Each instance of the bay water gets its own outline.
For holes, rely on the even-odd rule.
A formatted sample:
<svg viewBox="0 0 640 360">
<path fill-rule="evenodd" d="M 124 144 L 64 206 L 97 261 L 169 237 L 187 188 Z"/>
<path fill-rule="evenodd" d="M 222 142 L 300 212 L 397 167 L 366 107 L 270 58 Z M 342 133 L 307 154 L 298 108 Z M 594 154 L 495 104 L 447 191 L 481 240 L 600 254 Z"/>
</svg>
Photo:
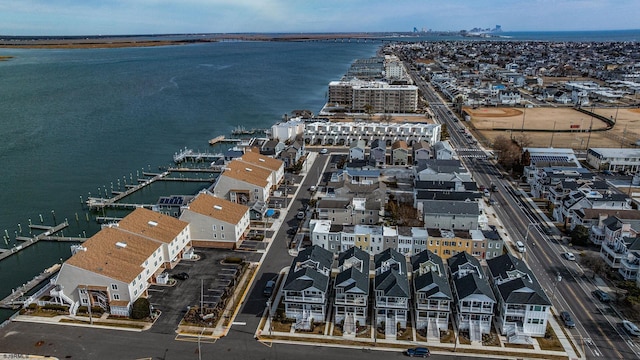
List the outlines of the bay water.
<svg viewBox="0 0 640 360">
<path fill-rule="evenodd" d="M 325 102 L 329 81 L 339 79 L 355 59 L 373 56 L 380 44 L 319 42 L 219 42 L 204 44 L 139 48 L 50 50 L 36 49 L 0 49 L 0 55 L 14 56 L 8 61 L 0 62 L 0 213 L 0 247 L 9 248 L 20 244 L 16 236 L 29 236 L 28 223 L 51 225 L 66 220 L 72 225 L 62 233 L 66 236 L 91 236 L 100 228 L 82 204 L 89 195 L 96 196 L 135 180 L 143 171 L 158 172 L 158 168 L 171 165 L 173 154 L 184 147 L 209 152 L 208 140 L 219 135 L 228 135 L 234 127 L 267 128 L 295 109 L 308 109 L 317 113 Z M 47 267 L 70 257 L 69 243 L 40 242 L 0 262 L 0 297 L 4 297 Z M 163 182 L 153 185 L 150 196 L 196 193 L 203 184 Z M 1 311 L 0 322 L 11 313 Z"/>
</svg>

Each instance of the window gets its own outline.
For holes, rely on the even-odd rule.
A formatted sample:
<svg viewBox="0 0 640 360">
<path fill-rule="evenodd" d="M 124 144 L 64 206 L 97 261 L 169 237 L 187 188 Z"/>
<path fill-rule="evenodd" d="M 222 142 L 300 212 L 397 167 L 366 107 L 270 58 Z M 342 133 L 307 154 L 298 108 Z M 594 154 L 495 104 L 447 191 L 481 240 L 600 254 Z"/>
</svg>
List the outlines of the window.
<svg viewBox="0 0 640 360">
<path fill-rule="evenodd" d="M 217 229 L 217 225 L 213 224 L 215 225 L 212 225 L 213 231 L 216 231 Z"/>
<path fill-rule="evenodd" d="M 224 231 L 224 225 L 221 225 L 220 228 L 221 231 Z"/>
<path fill-rule="evenodd" d="M 223 232 L 221 235 L 221 239 L 225 239 L 225 235 Z"/>
<path fill-rule="evenodd" d="M 113 295 L 113 299 L 116 300 L 120 300 L 119 294 L 115 293 Z"/>
<path fill-rule="evenodd" d="M 114 290 L 118 290 L 118 288 L 117 284 L 111 284 L 111 289 Z"/>
</svg>

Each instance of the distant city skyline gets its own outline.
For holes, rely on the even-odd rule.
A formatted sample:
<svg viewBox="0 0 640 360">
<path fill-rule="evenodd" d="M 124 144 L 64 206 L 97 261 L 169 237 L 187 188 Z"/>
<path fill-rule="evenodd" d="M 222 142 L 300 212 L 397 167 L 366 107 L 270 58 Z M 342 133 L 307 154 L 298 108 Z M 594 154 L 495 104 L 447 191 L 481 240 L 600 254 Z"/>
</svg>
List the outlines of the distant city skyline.
<svg viewBox="0 0 640 360">
<path fill-rule="evenodd" d="M 0 35 L 107 35 L 184 33 L 311 32 L 411 32 L 415 28 L 419 30 L 448 31 L 469 30 L 473 28 L 491 28 L 501 24 L 503 31 L 562 31 L 639 29 L 637 14 L 640 14 L 640 0 L 482 0 L 450 0 L 445 2 L 406 0 L 311 0 L 307 1 L 287 0 L 91 0 L 80 1 L 58 0 L 0 0 Z"/>
</svg>

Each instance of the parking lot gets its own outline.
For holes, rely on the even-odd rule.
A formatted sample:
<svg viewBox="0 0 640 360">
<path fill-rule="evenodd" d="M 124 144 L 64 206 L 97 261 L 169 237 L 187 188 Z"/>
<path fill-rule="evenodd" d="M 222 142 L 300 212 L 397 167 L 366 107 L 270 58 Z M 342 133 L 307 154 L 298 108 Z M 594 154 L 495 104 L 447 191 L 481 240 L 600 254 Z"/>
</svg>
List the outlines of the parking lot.
<svg viewBox="0 0 640 360">
<path fill-rule="evenodd" d="M 225 292 L 226 284 L 233 279 L 237 266 L 230 264 L 224 264 L 223 260 L 228 257 L 239 257 L 247 261 L 258 261 L 262 254 L 253 252 L 242 252 L 229 250 L 209 249 L 199 249 L 195 251 L 201 258 L 197 261 L 182 261 L 173 269 L 168 272 L 172 274 L 186 272 L 190 277 L 185 280 L 177 280 L 174 286 L 153 285 L 149 289 L 149 299 L 153 307 L 163 312 L 150 331 L 158 333 L 173 334 L 190 306 L 200 306 L 201 300 L 205 302 L 204 306 L 213 306 L 215 302 L 220 301 Z"/>
</svg>

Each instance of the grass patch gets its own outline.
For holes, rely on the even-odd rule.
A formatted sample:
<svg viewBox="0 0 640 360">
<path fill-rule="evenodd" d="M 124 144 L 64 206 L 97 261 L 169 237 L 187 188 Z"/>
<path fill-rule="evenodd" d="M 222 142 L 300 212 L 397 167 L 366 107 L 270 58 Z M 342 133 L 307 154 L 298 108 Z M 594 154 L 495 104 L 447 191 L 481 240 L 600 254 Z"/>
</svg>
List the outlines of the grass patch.
<svg viewBox="0 0 640 360">
<path fill-rule="evenodd" d="M 360 332 L 356 334 L 356 338 L 365 338 L 370 339 L 371 337 L 371 326 L 366 325 L 366 330 L 360 333 Z"/>
<path fill-rule="evenodd" d="M 443 343 L 455 343 L 456 339 L 454 332 L 452 329 L 448 329 L 446 332 L 442 331 L 440 333 L 440 342 Z"/>
<path fill-rule="evenodd" d="M 333 336 L 343 336 L 343 332 L 341 327 L 339 326 L 334 326 L 333 331 Z"/>
<path fill-rule="evenodd" d="M 564 350 L 554 331 L 550 325 L 547 325 L 546 334 L 545 332 L 545 337 L 541 338 L 535 338 L 538 342 L 540 347 L 542 350 L 559 351 L 564 351 Z"/>
<path fill-rule="evenodd" d="M 402 330 L 400 334 L 400 331 L 399 331 L 396 337 L 397 340 L 406 340 L 413 341 L 413 335 L 412 328 L 409 326 L 407 326 L 406 329 Z"/>
<path fill-rule="evenodd" d="M 285 322 L 277 321 L 277 320 L 271 322 L 272 329 L 273 331 L 282 332 L 290 332 L 292 326 L 292 322 Z"/>
</svg>

